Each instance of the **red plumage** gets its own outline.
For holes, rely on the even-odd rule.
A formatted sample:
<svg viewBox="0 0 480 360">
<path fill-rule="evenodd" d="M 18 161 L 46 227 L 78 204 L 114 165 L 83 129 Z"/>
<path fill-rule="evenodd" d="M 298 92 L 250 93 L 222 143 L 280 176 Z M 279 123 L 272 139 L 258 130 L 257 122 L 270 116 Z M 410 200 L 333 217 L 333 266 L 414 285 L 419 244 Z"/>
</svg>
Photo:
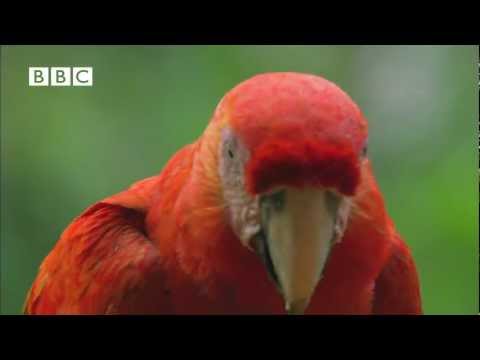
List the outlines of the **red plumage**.
<svg viewBox="0 0 480 360">
<path fill-rule="evenodd" d="M 285 313 L 283 301 L 258 257 L 243 246 L 232 230 L 222 193 L 218 169 L 218 158 L 222 127 L 229 126 L 253 155 L 245 168 L 247 188 L 252 194 L 264 191 L 277 184 L 297 186 L 308 184 L 330 186 L 351 197 L 352 211 L 342 241 L 333 247 L 322 277 L 306 310 L 306 314 L 422 313 L 420 293 L 416 269 L 409 250 L 398 234 L 386 211 L 381 193 L 374 178 L 370 163 L 360 157 L 367 135 L 367 123 L 356 104 L 335 84 L 316 76 L 291 73 L 277 73 L 257 76 L 237 86 L 225 96 L 203 136 L 195 143 L 184 148 L 173 157 L 159 175 L 144 180 L 122 192 L 93 205 L 71 223 L 42 264 L 25 303 L 25 312 L 31 314 L 72 313 L 150 313 L 173 314 L 250 313 Z"/>
<path fill-rule="evenodd" d="M 256 194 L 268 191 L 273 187 L 279 185 L 288 185 L 298 187 L 313 186 L 335 187 L 339 192 L 350 196 L 354 194 L 360 178 L 360 170 L 357 155 L 348 147 L 325 143 L 307 139 L 301 139 L 296 142 L 269 142 L 260 146 L 247 164 L 246 171 L 246 180 L 247 188 L 252 194 Z"/>
</svg>

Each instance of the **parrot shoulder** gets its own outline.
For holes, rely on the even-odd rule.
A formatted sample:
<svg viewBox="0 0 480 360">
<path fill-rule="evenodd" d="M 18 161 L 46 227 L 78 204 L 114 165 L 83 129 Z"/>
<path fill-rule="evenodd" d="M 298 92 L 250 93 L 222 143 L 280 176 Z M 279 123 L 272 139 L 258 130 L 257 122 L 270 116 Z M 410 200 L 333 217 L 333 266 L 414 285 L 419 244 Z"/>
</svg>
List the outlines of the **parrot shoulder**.
<svg viewBox="0 0 480 360">
<path fill-rule="evenodd" d="M 409 248 L 397 233 L 394 233 L 391 254 L 383 268 L 375 283 L 375 287 L 373 307 L 373 312 L 380 314 L 421 314 L 422 312 L 419 282 L 416 267 Z"/>
<path fill-rule="evenodd" d="M 188 178 L 196 145 L 191 144 L 184 147 L 173 156 L 160 174 L 138 181 L 125 190 L 102 200 L 86 209 L 83 213 L 73 220 L 63 233 L 53 249 L 41 264 L 38 274 L 28 293 L 24 306 L 24 312 L 28 314 L 76 313 L 89 314 L 112 313 L 168 313 L 170 308 L 170 290 L 166 288 L 165 273 L 158 247 L 152 242 L 147 233 L 145 223 L 146 216 L 163 191 L 160 189 L 168 189 L 174 194 L 178 192 L 184 181 Z"/>
<path fill-rule="evenodd" d="M 119 196 L 113 198 L 114 202 L 102 201 L 88 208 L 69 225 L 63 233 L 54 248 L 41 265 L 38 275 L 29 292 L 24 307 L 24 312 L 28 314 L 53 314 L 57 313 L 70 314 L 135 313 L 161 312 L 167 305 L 163 283 L 163 274 L 158 250 L 144 232 L 144 214 L 138 207 L 142 200 L 142 191 L 135 193 L 122 195 L 127 201 L 124 207 Z"/>
</svg>

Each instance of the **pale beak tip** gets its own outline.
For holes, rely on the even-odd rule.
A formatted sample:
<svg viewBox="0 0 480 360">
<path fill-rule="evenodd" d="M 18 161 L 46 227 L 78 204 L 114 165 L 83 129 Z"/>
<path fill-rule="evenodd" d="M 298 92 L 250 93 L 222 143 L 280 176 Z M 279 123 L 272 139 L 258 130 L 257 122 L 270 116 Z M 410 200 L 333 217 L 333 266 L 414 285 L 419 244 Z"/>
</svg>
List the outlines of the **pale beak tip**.
<svg viewBox="0 0 480 360">
<path fill-rule="evenodd" d="M 309 303 L 309 299 L 303 299 L 299 300 L 290 302 L 287 301 L 285 305 L 286 312 L 290 315 L 300 315 L 304 314 L 304 312 Z"/>
</svg>

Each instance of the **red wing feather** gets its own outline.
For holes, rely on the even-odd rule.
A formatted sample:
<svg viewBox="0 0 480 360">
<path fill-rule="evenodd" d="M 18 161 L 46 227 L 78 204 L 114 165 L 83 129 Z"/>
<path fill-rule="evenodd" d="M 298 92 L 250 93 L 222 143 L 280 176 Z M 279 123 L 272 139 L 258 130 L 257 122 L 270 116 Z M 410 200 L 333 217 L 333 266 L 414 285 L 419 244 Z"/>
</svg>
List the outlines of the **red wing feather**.
<svg viewBox="0 0 480 360">
<path fill-rule="evenodd" d="M 134 210 L 104 202 L 100 202 L 89 208 L 69 225 L 52 251 L 42 264 L 38 275 L 28 295 L 24 309 L 26 314 L 81 314 L 130 313 L 145 313 L 166 311 L 166 302 L 162 295 L 162 275 L 158 251 L 145 235 L 143 225 L 143 214 Z M 158 286 L 147 286 L 152 282 L 156 282 Z"/>
</svg>

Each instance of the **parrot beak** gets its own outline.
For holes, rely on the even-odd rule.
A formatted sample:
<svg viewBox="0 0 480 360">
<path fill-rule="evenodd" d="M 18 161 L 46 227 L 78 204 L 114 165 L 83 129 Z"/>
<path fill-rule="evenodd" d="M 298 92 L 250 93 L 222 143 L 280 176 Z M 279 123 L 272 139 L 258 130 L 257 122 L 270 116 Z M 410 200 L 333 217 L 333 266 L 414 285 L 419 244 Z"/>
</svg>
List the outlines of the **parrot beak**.
<svg viewBox="0 0 480 360">
<path fill-rule="evenodd" d="M 303 314 L 320 279 L 335 236 L 335 224 L 340 201 L 340 197 L 327 190 L 316 188 L 299 189 L 295 188 L 289 188 L 260 196 L 262 230 L 257 239 L 256 243 L 257 251 L 263 260 L 269 274 L 284 297 L 286 311 L 290 314 Z"/>
</svg>

